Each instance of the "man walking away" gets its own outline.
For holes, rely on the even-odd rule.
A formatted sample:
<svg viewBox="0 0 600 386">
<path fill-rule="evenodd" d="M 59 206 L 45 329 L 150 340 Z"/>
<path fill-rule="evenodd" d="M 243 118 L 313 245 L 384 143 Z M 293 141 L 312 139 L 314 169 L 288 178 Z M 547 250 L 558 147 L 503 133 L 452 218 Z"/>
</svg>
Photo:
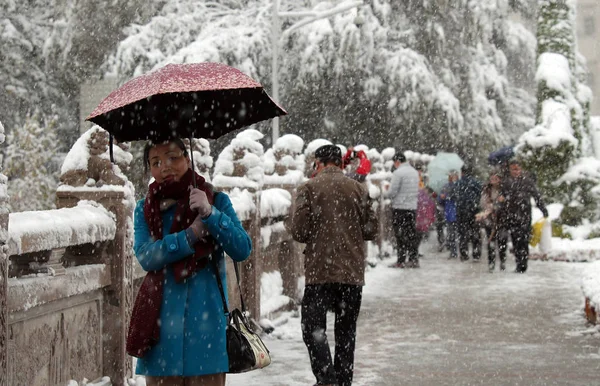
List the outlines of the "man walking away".
<svg viewBox="0 0 600 386">
<path fill-rule="evenodd" d="M 397 261 L 396 266 L 400 268 L 410 267 L 419 268 L 418 253 L 418 239 L 416 229 L 416 214 L 418 198 L 419 180 L 419 173 L 407 162 L 406 158 L 402 152 L 397 152 L 393 158 L 395 170 L 392 175 L 390 189 L 389 187 L 388 195 L 391 200 L 392 214 L 392 223 L 397 242 Z M 405 263 L 408 257 L 408 265 Z"/>
<path fill-rule="evenodd" d="M 340 149 L 333 145 L 324 145 L 315 151 L 316 174 L 314 178 L 299 186 L 290 230 L 294 240 L 305 244 L 305 278 L 306 282 L 302 304 L 302 334 L 309 353 L 312 370 L 318 385 L 351 386 L 353 377 L 356 326 L 361 306 L 365 267 L 365 255 L 364 240 L 374 240 L 378 228 L 377 221 L 366 186 L 345 176 L 341 170 L 342 158 Z M 326 334 L 326 319 L 328 310 L 334 310 L 335 357 L 332 361 Z"/>
<path fill-rule="evenodd" d="M 461 261 L 465 261 L 469 260 L 469 243 L 472 243 L 472 255 L 474 263 L 480 261 L 481 253 L 481 242 L 480 227 L 476 219 L 476 215 L 479 211 L 479 206 L 482 189 L 481 183 L 473 177 L 473 173 L 470 166 L 464 165 L 461 169 L 462 177 L 455 185 L 450 194 L 450 198 L 455 201 L 456 205 L 457 221 L 457 230 L 459 237 L 459 252 Z"/>
<path fill-rule="evenodd" d="M 533 179 L 524 174 L 518 161 L 514 160 L 509 162 L 509 177 L 502 182 L 501 195 L 498 200 L 503 206 L 503 211 L 506 222 L 506 230 L 510 235 L 512 240 L 516 261 L 516 273 L 523 273 L 527 270 L 529 251 L 529 242 L 531 231 L 531 197 L 533 197 L 537 206 L 542 212 L 544 217 L 548 217 L 548 212 Z M 505 231 L 498 242 L 501 249 L 506 249 L 507 239 L 508 236 Z"/>
</svg>

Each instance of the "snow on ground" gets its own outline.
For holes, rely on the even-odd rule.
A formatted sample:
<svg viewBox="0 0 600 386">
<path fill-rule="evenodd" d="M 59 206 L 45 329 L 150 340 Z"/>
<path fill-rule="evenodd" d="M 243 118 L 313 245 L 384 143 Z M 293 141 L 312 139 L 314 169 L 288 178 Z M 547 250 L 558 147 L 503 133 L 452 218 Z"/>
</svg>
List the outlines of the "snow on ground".
<svg viewBox="0 0 600 386">
<path fill-rule="evenodd" d="M 544 262 L 532 261 L 528 272 L 524 275 L 514 274 L 514 257 L 510 254 L 507 272 L 488 273 L 486 264 L 446 260 L 447 253 L 436 253 L 433 245 L 426 245 L 421 249 L 425 256 L 419 270 L 400 270 L 387 267 L 394 259 L 388 259 L 367 270 L 357 341 L 354 385 L 396 385 L 401 384 L 430 385 L 483 384 L 561 384 L 588 385 L 598 383 L 600 335 L 597 329 L 586 324 L 583 312 L 582 275 L 587 263 Z M 267 368 L 243 374 L 228 374 L 227 385 L 302 386 L 314 384 L 307 353 L 301 337 L 299 312 L 288 312 L 271 321 L 277 326 L 273 333 L 263 337 L 274 362 Z M 328 325 L 330 345 L 333 341 L 332 313 Z M 145 386 L 143 378 L 139 377 L 129 385 Z M 272 285 L 273 293 L 279 292 L 279 286 Z"/>
</svg>

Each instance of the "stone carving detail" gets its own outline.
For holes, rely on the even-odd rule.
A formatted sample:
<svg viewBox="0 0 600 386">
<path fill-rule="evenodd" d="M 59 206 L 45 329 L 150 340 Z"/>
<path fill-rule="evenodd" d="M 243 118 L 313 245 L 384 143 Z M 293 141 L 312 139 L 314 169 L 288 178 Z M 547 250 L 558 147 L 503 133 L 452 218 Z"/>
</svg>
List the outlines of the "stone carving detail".
<svg viewBox="0 0 600 386">
<path fill-rule="evenodd" d="M 89 156 L 87 163 L 87 169 L 83 169 L 69 170 L 61 175 L 60 180 L 62 184 L 77 187 L 88 186 L 91 180 L 98 187 L 105 185 L 125 185 L 127 179 L 115 171 L 109 157 L 109 133 L 97 126 L 90 130 L 89 139 L 83 145 L 87 147 Z M 129 166 L 130 159 L 123 157 L 115 157 L 115 160 L 121 171 L 126 171 Z M 124 151 L 129 151 L 129 145 L 115 142 L 113 150 L 117 150 L 117 147 Z M 71 151 L 79 151 L 76 144 Z"/>
<path fill-rule="evenodd" d="M 69 380 L 95 379 L 103 375 L 101 365 L 102 361 L 101 354 L 102 340 L 100 327 L 99 300 L 73 307 L 23 320 L 10 325 L 10 334 L 13 338 L 10 342 L 10 368 L 8 374 L 8 385 L 28 385 L 32 386 L 63 385 L 67 384 Z"/>
</svg>

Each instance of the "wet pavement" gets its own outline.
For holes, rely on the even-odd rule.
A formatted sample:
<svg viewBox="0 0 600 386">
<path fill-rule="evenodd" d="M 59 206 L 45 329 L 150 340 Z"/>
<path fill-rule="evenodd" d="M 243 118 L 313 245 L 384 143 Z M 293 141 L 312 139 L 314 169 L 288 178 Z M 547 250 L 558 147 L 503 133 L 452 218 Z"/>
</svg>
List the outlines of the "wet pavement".
<svg viewBox="0 0 600 386">
<path fill-rule="evenodd" d="M 580 273 L 585 263 L 544 262 L 532 261 L 526 274 L 514 274 L 514 261 L 509 260 L 506 272 L 489 273 L 487 263 L 461 262 L 447 259 L 448 252 L 438 253 L 432 245 L 422 247 L 424 255 L 419 269 L 400 269 L 387 267 L 393 260 L 383 261 L 368 271 L 359 322 L 355 364 L 355 385 L 600 385 L 600 335 L 598 328 L 587 324 L 583 311 L 584 300 L 580 288 Z M 299 318 L 288 315 L 274 322 L 288 321 L 264 340 L 272 351 L 273 363 L 268 368 L 241 375 L 229 375 L 227 385 L 314 385 L 305 346 L 301 340 Z M 331 322 L 328 329 L 332 342 L 333 330 Z"/>
</svg>

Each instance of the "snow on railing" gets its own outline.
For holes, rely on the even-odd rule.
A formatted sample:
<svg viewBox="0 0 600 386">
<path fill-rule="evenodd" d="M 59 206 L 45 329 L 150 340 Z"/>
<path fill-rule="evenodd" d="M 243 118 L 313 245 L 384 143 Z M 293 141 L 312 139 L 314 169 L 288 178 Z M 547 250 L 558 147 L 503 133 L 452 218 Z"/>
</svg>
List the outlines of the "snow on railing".
<svg viewBox="0 0 600 386">
<path fill-rule="evenodd" d="M 8 240 L 9 256 L 68 247 L 76 245 L 108 241 L 114 239 L 116 231 L 115 215 L 100 205 L 92 201 L 80 201 L 76 207 L 51 210 L 13 213 L 9 214 Z"/>
</svg>

